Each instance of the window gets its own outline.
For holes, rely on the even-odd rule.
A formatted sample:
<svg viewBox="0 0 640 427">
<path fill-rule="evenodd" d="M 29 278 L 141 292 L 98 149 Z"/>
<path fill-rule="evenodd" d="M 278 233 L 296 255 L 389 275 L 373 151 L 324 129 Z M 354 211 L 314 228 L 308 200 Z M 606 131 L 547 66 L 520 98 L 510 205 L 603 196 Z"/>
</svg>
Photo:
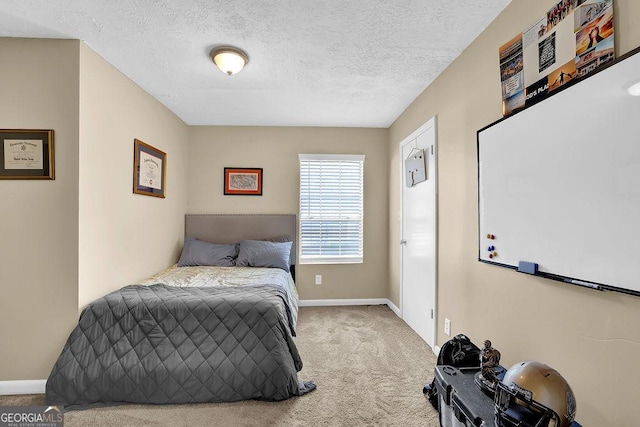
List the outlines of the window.
<svg viewBox="0 0 640 427">
<path fill-rule="evenodd" d="M 363 263 L 363 185 L 364 155 L 318 155 L 300 154 L 300 263 Z"/>
</svg>

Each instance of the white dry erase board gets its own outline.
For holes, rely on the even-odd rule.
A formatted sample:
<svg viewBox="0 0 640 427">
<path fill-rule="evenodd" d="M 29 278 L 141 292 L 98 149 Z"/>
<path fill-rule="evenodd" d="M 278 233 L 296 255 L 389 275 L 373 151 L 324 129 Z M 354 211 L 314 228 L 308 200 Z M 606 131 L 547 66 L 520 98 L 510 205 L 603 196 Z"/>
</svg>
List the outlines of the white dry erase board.
<svg viewBox="0 0 640 427">
<path fill-rule="evenodd" d="M 631 96 L 626 89 L 640 80 L 640 48 L 610 66 L 521 112 L 478 130 L 479 260 L 517 269 L 521 261 L 538 264 L 538 275 L 604 290 L 614 290 L 640 296 L 640 97 Z"/>
</svg>

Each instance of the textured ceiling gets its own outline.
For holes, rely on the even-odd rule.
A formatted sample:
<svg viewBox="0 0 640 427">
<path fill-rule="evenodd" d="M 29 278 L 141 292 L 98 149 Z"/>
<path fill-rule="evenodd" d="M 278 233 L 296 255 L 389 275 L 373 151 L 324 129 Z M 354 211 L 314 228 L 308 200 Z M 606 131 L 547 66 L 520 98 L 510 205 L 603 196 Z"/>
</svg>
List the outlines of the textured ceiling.
<svg viewBox="0 0 640 427">
<path fill-rule="evenodd" d="M 0 5 L 0 36 L 80 39 L 190 125 L 243 125 L 388 127 L 433 80 L 502 10 L 511 0 L 274 0 L 1 0 Z M 210 60 L 209 52 L 215 45 L 235 45 L 249 53 L 249 65 L 240 73 L 230 77 L 219 71 Z"/>
</svg>

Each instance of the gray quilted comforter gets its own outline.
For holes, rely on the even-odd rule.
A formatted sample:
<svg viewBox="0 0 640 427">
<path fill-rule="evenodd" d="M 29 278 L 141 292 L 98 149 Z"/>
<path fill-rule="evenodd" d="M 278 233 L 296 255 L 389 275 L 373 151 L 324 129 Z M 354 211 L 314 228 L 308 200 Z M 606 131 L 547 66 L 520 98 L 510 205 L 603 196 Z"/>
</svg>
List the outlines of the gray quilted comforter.
<svg viewBox="0 0 640 427">
<path fill-rule="evenodd" d="M 226 402 L 248 399 L 279 400 L 302 394 L 315 388 L 314 383 L 298 381 L 297 373 L 302 367 L 302 362 L 294 341 L 291 309 L 282 290 L 266 286 L 193 288 L 185 288 L 157 284 L 149 286 L 137 285 L 128 286 L 97 300 L 84 309 L 46 383 L 46 402 L 52 405 L 63 405 L 68 409 L 120 403 L 156 403 Z"/>
</svg>

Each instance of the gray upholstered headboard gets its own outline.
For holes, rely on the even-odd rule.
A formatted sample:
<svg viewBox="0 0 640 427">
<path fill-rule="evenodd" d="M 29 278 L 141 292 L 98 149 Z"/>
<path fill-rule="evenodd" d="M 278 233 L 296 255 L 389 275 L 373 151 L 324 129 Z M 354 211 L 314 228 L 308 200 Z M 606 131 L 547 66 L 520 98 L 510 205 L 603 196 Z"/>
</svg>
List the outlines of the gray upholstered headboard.
<svg viewBox="0 0 640 427">
<path fill-rule="evenodd" d="M 242 240 L 257 240 L 275 238 L 286 236 L 290 238 L 293 243 L 291 253 L 291 265 L 295 265 L 296 261 L 297 235 L 297 219 L 295 214 L 186 214 L 185 219 L 185 237 L 195 238 L 213 243 L 236 243 Z"/>
</svg>

